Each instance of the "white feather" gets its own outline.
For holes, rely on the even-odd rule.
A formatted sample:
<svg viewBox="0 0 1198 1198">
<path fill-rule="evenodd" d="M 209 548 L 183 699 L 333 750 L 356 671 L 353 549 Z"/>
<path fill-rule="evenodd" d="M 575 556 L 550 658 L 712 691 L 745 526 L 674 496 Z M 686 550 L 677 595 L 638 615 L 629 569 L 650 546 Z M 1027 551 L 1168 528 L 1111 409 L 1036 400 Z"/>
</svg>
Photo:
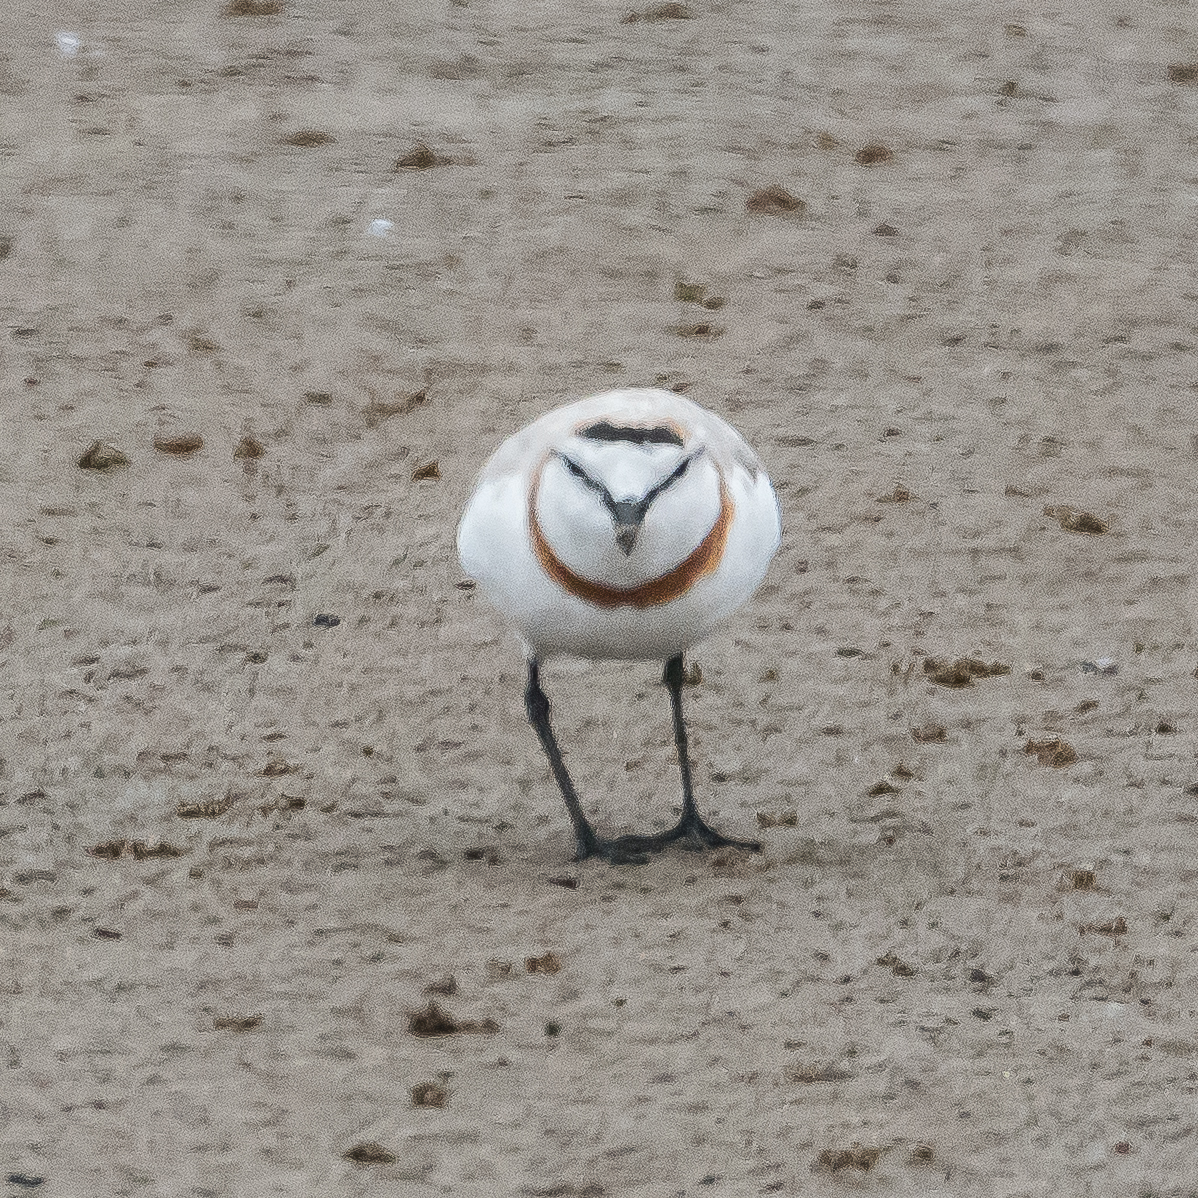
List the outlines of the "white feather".
<svg viewBox="0 0 1198 1198">
<path fill-rule="evenodd" d="M 458 550 L 464 570 L 520 633 L 536 658 L 564 654 L 595 658 L 666 659 L 689 648 L 744 604 L 760 584 L 780 543 L 780 516 L 775 493 L 755 454 L 729 424 L 686 398 L 660 389 L 624 389 L 597 395 L 551 411 L 505 441 L 484 468 L 458 528 Z M 587 582 L 628 590 L 650 582 L 684 563 L 711 531 L 721 513 L 721 478 L 733 511 L 720 563 L 671 601 L 645 605 L 600 606 L 567 591 L 542 565 L 533 547 L 529 517 L 530 491 L 539 478 L 536 521 L 557 559 Z M 614 522 L 601 493 L 569 471 L 562 454 L 582 469 L 615 500 L 640 500 L 690 456 L 687 471 L 663 489 L 649 505 L 632 552 L 624 553 L 616 542 Z M 677 430 L 684 445 L 580 437 L 581 430 L 599 422 L 644 428 L 662 426 Z"/>
</svg>

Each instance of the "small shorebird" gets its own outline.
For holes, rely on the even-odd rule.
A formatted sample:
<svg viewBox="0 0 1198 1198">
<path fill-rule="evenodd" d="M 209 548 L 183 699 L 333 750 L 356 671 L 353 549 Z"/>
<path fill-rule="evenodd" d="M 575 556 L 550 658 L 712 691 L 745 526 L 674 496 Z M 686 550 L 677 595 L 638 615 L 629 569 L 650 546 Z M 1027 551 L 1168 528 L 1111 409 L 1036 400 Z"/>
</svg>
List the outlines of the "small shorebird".
<svg viewBox="0 0 1198 1198">
<path fill-rule="evenodd" d="M 759 843 L 726 838 L 701 820 L 694 801 L 681 697 L 684 652 L 747 601 L 761 582 L 780 543 L 780 514 L 774 490 L 758 459 L 738 433 L 723 420 L 676 393 L 648 388 L 609 391 L 553 410 L 505 441 L 485 466 L 461 520 L 457 541 L 462 567 L 523 637 L 529 658 L 525 703 L 569 812 L 577 839 L 577 861 L 594 855 L 615 862 L 635 862 L 679 839 L 696 848 L 729 845 L 759 851 Z M 594 659 L 665 660 L 663 680 L 669 691 L 684 796 L 681 820 L 668 832 L 600 838 L 585 815 L 550 724 L 548 699 L 539 680 L 539 663 L 556 653 Z"/>
</svg>

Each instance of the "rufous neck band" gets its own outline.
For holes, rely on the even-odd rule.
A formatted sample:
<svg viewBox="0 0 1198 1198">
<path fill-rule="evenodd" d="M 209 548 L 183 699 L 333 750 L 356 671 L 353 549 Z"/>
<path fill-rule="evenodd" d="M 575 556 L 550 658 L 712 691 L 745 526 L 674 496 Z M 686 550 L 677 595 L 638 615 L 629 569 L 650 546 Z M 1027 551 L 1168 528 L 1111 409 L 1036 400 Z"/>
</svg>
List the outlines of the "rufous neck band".
<svg viewBox="0 0 1198 1198">
<path fill-rule="evenodd" d="M 618 588 L 586 579 L 565 565 L 550 546 L 540 527 L 536 511 L 541 475 L 539 467 L 531 485 L 528 508 L 528 522 L 533 548 L 539 563 L 552 580 L 570 594 L 587 603 L 603 608 L 627 606 L 641 608 L 666 604 L 682 596 L 701 578 L 715 571 L 722 560 L 735 509 L 720 473 L 720 510 L 714 525 L 695 549 L 678 565 L 663 575 L 630 588 Z"/>
</svg>

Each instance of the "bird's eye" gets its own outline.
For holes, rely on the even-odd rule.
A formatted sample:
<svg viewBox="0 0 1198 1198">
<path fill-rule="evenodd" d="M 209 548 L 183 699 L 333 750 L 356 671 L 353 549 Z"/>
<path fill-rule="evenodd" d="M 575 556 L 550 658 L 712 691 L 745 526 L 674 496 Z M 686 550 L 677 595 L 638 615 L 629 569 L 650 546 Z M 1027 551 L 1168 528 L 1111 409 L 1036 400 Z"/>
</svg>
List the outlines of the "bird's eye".
<svg viewBox="0 0 1198 1198">
<path fill-rule="evenodd" d="M 681 478 L 687 473 L 692 462 L 697 454 L 693 454 L 682 461 L 673 471 L 666 481 L 666 485 L 669 485 Z"/>
</svg>

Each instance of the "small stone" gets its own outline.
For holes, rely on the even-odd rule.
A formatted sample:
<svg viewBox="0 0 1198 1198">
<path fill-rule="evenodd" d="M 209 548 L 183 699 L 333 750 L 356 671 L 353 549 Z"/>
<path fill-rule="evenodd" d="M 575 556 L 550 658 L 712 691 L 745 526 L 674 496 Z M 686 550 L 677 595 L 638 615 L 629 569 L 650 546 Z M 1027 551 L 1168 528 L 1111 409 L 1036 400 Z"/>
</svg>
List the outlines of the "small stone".
<svg viewBox="0 0 1198 1198">
<path fill-rule="evenodd" d="M 724 331 L 723 327 L 709 322 L 700 322 L 696 323 L 685 323 L 673 326 L 672 331 L 680 337 L 714 339 L 722 335 Z"/>
<path fill-rule="evenodd" d="M 215 1030 L 229 1030 L 242 1032 L 251 1030 L 261 1025 L 263 1018 L 262 1014 L 253 1014 L 248 1016 L 233 1015 L 214 1016 L 213 1024 Z"/>
<path fill-rule="evenodd" d="M 137 860 L 156 858 L 171 858 L 183 855 L 184 850 L 164 842 L 153 846 L 142 840 L 114 840 L 97 844 L 87 850 L 91 855 L 102 859 L 115 860 L 127 854 L 132 856 Z"/>
<path fill-rule="evenodd" d="M 255 459 L 263 457 L 267 451 L 261 442 L 247 435 L 240 440 L 234 450 L 234 459 Z"/>
<path fill-rule="evenodd" d="M 881 1148 L 867 1148 L 855 1144 L 847 1148 L 824 1149 L 820 1152 L 813 1165 L 813 1170 L 825 1170 L 834 1174 L 845 1169 L 856 1169 L 863 1172 L 871 1170 L 881 1155 Z"/>
<path fill-rule="evenodd" d="M 1076 751 L 1069 743 L 1057 737 L 1036 741 L 1029 739 L 1024 746 L 1024 753 L 1036 756 L 1040 764 L 1054 768 L 1062 768 L 1076 762 L 1078 758 Z"/>
<path fill-rule="evenodd" d="M 311 148 L 333 143 L 336 139 L 332 135 L 322 131 L 309 129 L 303 129 L 295 132 L 282 139 L 282 144 L 305 148 Z"/>
<path fill-rule="evenodd" d="M 416 142 L 410 150 L 396 160 L 394 169 L 424 170 L 451 164 L 452 160 L 437 154 L 426 144 L 422 142 Z"/>
<path fill-rule="evenodd" d="M 1043 508 L 1044 515 L 1057 520 L 1061 528 L 1067 531 L 1095 535 L 1105 534 L 1109 529 L 1108 523 L 1091 513 L 1079 510 L 1067 505 L 1050 505 Z"/>
<path fill-rule="evenodd" d="M 129 467 L 129 458 L 118 448 L 110 443 L 102 442 L 97 440 L 88 447 L 78 461 L 78 466 L 83 469 L 102 471 Z"/>
<path fill-rule="evenodd" d="M 409 1032 L 421 1037 L 439 1037 L 457 1034 L 461 1029 L 460 1023 L 435 1001 L 431 999 L 426 1007 L 409 1015 Z"/>
<path fill-rule="evenodd" d="M 793 811 L 774 813 L 760 811 L 755 814 L 758 826 L 763 829 L 779 827 L 795 827 L 798 823 L 797 812 Z"/>
<path fill-rule="evenodd" d="M 377 1142 L 363 1142 L 349 1148 L 342 1154 L 343 1158 L 359 1164 L 390 1164 L 396 1161 L 396 1156 Z"/>
<path fill-rule="evenodd" d="M 757 190 L 748 196 L 745 204 L 746 210 L 752 213 L 769 215 L 790 214 L 801 216 L 806 212 L 807 203 L 780 185 L 774 184 Z"/>
<path fill-rule="evenodd" d="M 960 658 L 950 663 L 934 658 L 927 658 L 922 665 L 923 671 L 934 683 L 949 687 L 962 687 L 972 685 L 974 678 L 994 677 L 1010 674 L 1012 668 L 1007 664 L 996 661 L 988 663 L 976 658 Z"/>
<path fill-rule="evenodd" d="M 177 805 L 175 814 L 178 818 L 195 819 L 217 818 L 227 812 L 232 807 L 232 801 L 228 798 L 217 800 L 212 800 L 193 803 L 182 803 Z"/>
<path fill-rule="evenodd" d="M 883 144 L 879 143 L 870 143 L 860 149 L 855 156 L 856 163 L 867 166 L 873 166 L 890 161 L 893 157 L 893 151 Z"/>
<path fill-rule="evenodd" d="M 194 433 L 175 436 L 158 436 L 154 438 L 153 445 L 156 450 L 169 455 L 180 456 L 188 456 L 198 451 L 205 444 L 201 435 Z"/>
<path fill-rule="evenodd" d="M 411 1102 L 413 1107 L 424 1108 L 443 1108 L 446 1104 L 449 1092 L 445 1085 L 435 1082 L 421 1082 L 411 1088 Z"/>
</svg>

